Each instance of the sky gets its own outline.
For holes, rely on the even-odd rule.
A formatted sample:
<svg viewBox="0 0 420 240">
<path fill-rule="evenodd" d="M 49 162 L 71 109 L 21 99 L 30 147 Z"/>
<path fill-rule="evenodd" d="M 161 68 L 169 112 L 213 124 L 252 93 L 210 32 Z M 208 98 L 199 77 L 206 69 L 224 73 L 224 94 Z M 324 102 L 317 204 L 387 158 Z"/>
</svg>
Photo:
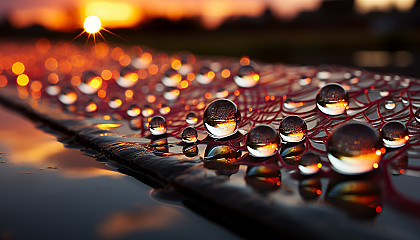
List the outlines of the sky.
<svg viewBox="0 0 420 240">
<path fill-rule="evenodd" d="M 0 18 L 9 18 L 11 23 L 16 27 L 27 27 L 35 24 L 39 24 L 52 30 L 69 31 L 81 27 L 85 18 L 91 15 L 96 15 L 101 19 L 103 26 L 108 28 L 131 27 L 140 24 L 148 18 L 164 17 L 173 20 L 177 20 L 186 17 L 199 17 L 203 26 L 209 29 L 214 29 L 221 25 L 227 18 L 239 16 L 255 17 L 261 15 L 268 7 L 278 18 L 291 19 L 303 11 L 314 11 L 320 7 L 323 0 L 155 0 L 49 0 L 16 0 L 12 1 L 1 1 L 0 6 Z M 374 10 L 387 11 L 393 9 L 405 11 L 411 8 L 416 0 L 355 0 L 354 9 L 362 14 Z M 325 1 L 340 1 L 338 0 L 324 0 Z"/>
</svg>

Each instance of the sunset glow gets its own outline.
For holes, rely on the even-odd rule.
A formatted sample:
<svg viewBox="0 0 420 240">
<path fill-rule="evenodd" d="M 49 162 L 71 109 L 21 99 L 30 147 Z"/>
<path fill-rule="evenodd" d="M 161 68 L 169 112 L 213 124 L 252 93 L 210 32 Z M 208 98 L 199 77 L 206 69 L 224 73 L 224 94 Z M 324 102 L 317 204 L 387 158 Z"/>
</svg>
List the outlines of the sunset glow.
<svg viewBox="0 0 420 240">
<path fill-rule="evenodd" d="M 84 27 L 85 31 L 91 34 L 98 32 L 101 28 L 101 23 L 100 19 L 96 16 L 90 16 L 86 18 L 84 22 Z"/>
</svg>

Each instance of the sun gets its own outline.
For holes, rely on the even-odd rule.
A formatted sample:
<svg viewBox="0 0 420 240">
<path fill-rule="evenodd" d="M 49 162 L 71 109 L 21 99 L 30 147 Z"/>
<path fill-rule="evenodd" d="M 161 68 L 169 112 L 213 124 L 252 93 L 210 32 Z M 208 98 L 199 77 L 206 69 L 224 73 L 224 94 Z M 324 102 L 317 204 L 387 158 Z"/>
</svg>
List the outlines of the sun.
<svg viewBox="0 0 420 240">
<path fill-rule="evenodd" d="M 96 16 L 89 16 L 85 19 L 84 23 L 84 27 L 85 31 L 89 33 L 90 34 L 94 34 L 100 31 L 101 29 L 101 23 L 100 19 Z"/>
</svg>

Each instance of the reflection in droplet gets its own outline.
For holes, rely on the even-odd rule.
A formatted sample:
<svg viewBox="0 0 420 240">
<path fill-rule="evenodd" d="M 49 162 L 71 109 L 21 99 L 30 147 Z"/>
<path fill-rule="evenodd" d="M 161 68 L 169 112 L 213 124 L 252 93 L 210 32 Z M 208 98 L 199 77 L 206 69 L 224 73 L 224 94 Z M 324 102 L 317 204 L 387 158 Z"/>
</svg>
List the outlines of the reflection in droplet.
<svg viewBox="0 0 420 240">
<path fill-rule="evenodd" d="M 300 171 L 303 175 L 309 175 L 318 173 L 320 169 L 322 166 L 320 158 L 320 156 L 315 154 L 311 152 L 305 152 L 301 157 L 300 162 L 298 167 Z"/>
<path fill-rule="evenodd" d="M 322 192 L 322 187 L 321 182 L 319 178 L 310 178 L 308 179 L 304 179 L 299 182 L 299 186 L 298 187 L 299 193 L 303 200 L 308 201 L 313 201 L 318 199 Z"/>
<path fill-rule="evenodd" d="M 302 154 L 306 151 L 306 147 L 303 141 L 299 143 L 294 143 L 282 144 L 280 151 L 280 155 L 283 160 L 287 165 L 292 166 L 297 166 L 300 162 Z"/>
<path fill-rule="evenodd" d="M 102 78 L 94 72 L 92 71 L 87 71 L 83 73 L 81 77 L 81 81 L 79 85 L 78 86 L 79 90 L 85 94 L 89 95 L 94 94 L 99 90 L 102 85 Z"/>
<path fill-rule="evenodd" d="M 219 99 L 210 103 L 206 108 L 204 112 L 203 119 L 204 125 L 206 129 L 211 136 L 215 138 L 220 138 L 228 136 L 233 134 L 237 132 L 241 117 L 240 113 L 235 103 L 230 100 L 226 99 Z"/>
<path fill-rule="evenodd" d="M 139 77 L 135 70 L 129 67 L 125 67 L 121 69 L 120 74 L 120 78 L 119 76 L 116 80 L 116 83 L 120 86 L 124 88 L 130 88 L 134 86 L 138 81 Z"/>
<path fill-rule="evenodd" d="M 289 115 L 282 120 L 279 127 L 279 132 L 280 136 L 284 142 L 297 142 L 301 141 L 306 137 L 307 131 L 307 125 L 305 121 L 299 116 L 295 115 Z"/>
<path fill-rule="evenodd" d="M 385 100 L 385 105 L 384 105 L 387 110 L 391 110 L 395 109 L 396 105 L 393 99 L 394 98 L 389 98 Z"/>
<path fill-rule="evenodd" d="M 56 96 L 60 93 L 61 89 L 57 84 L 48 84 L 45 89 L 46 93 L 50 96 Z"/>
<path fill-rule="evenodd" d="M 330 83 L 321 88 L 318 93 L 316 97 L 317 106 L 319 110 L 325 114 L 330 115 L 337 115 L 345 113 L 345 112 L 348 107 L 349 103 L 349 97 L 347 92 L 341 85 L 334 83 Z"/>
<path fill-rule="evenodd" d="M 381 155 L 385 153 L 379 133 L 373 128 L 367 125 L 359 123 L 350 123 L 341 126 L 335 130 L 328 140 L 327 145 L 328 158 L 331 163 L 334 170 L 342 174 L 347 174 L 349 175 L 365 173 L 377 168 L 381 159 Z"/>
<path fill-rule="evenodd" d="M 257 190 L 265 192 L 266 191 L 272 191 L 278 189 L 281 185 L 281 171 L 278 169 L 273 167 L 271 168 L 268 166 L 249 166 L 246 171 L 245 180 L 247 184 L 252 186 Z"/>
<path fill-rule="evenodd" d="M 86 104 L 86 105 L 84 109 L 85 113 L 92 113 L 96 112 L 98 108 L 98 104 L 95 101 L 91 100 Z"/>
<path fill-rule="evenodd" d="M 161 116 L 155 116 L 150 120 L 149 125 L 149 129 L 152 135 L 161 135 L 166 133 L 166 119 Z"/>
<path fill-rule="evenodd" d="M 196 129 L 192 127 L 186 127 L 182 132 L 181 137 L 183 142 L 188 143 L 193 143 L 197 141 L 198 134 Z"/>
<path fill-rule="evenodd" d="M 247 137 L 246 144 L 248 150 L 251 156 L 258 157 L 266 157 L 271 156 L 278 152 L 280 142 L 279 138 L 275 129 L 268 125 L 258 125 L 250 130 Z"/>
<path fill-rule="evenodd" d="M 241 152 L 236 150 L 229 146 L 225 145 L 212 145 L 208 144 L 205 150 L 204 159 L 207 160 L 216 160 L 218 161 L 230 163 L 236 161 L 237 158 L 241 156 Z"/>
<path fill-rule="evenodd" d="M 70 87 L 64 87 L 58 97 L 59 101 L 62 103 L 66 105 L 71 105 L 75 103 L 77 101 L 78 97 L 75 91 Z"/>
<path fill-rule="evenodd" d="M 210 69 L 209 67 L 205 66 L 203 66 L 200 70 L 198 74 L 197 74 L 195 79 L 201 84 L 210 84 L 213 80 L 215 77 L 215 72 Z"/>
<path fill-rule="evenodd" d="M 371 179 L 346 179 L 336 180 L 330 183 L 327 189 L 326 198 L 327 202 L 344 210 L 350 217 L 364 219 L 371 219 L 378 215 L 382 210 L 382 198 L 379 186 Z"/>
<path fill-rule="evenodd" d="M 304 86 L 306 86 L 310 84 L 312 80 L 311 79 L 311 78 L 305 75 L 302 75 L 300 79 L 298 81 L 299 85 Z"/>
<path fill-rule="evenodd" d="M 284 104 L 283 104 L 285 108 L 289 109 L 293 109 L 303 106 L 303 103 L 302 102 L 294 101 L 290 98 L 286 98 L 284 101 Z"/>
<path fill-rule="evenodd" d="M 392 122 L 388 122 L 382 127 L 381 132 L 382 139 L 385 146 L 391 148 L 396 148 L 404 146 L 409 139 L 408 131 L 405 125 L 400 122 L 396 121 L 390 121 Z"/>
<path fill-rule="evenodd" d="M 236 76 L 234 76 L 234 80 L 236 84 L 240 87 L 246 88 L 250 88 L 256 86 L 260 79 L 260 74 L 250 65 L 246 65 L 240 67 Z"/>
<path fill-rule="evenodd" d="M 169 149 L 168 142 L 166 137 L 161 138 L 157 137 L 157 138 L 152 139 L 150 146 L 154 151 L 154 154 L 158 156 L 163 156 L 167 155 L 168 152 L 169 154 Z M 163 134 L 162 136 L 164 136 Z"/>
<path fill-rule="evenodd" d="M 196 114 L 193 112 L 189 112 L 186 116 L 186 122 L 190 125 L 194 125 L 198 122 L 198 118 Z"/>
<path fill-rule="evenodd" d="M 199 151 L 198 147 L 195 145 L 185 145 L 182 150 L 184 155 L 187 157 L 194 157 L 198 155 Z"/>
</svg>

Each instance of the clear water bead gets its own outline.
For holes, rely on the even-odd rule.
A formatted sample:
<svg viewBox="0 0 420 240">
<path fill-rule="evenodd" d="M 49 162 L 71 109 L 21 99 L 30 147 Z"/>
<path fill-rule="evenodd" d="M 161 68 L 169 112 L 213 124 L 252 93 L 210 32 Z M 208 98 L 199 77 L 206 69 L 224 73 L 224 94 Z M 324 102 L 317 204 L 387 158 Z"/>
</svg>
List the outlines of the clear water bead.
<svg viewBox="0 0 420 240">
<path fill-rule="evenodd" d="M 198 135 L 197 130 L 195 128 L 191 127 L 187 127 L 182 131 L 181 138 L 182 136 L 182 141 L 186 143 L 195 143 L 197 141 Z"/>
<path fill-rule="evenodd" d="M 186 116 L 186 121 L 189 125 L 193 125 L 197 124 L 198 120 L 198 119 L 197 115 L 193 112 L 189 112 Z"/>
<path fill-rule="evenodd" d="M 68 87 L 64 87 L 61 92 L 58 96 L 59 101 L 62 103 L 66 105 L 70 105 L 75 104 L 78 98 L 77 93 L 72 89 L 74 88 Z"/>
<path fill-rule="evenodd" d="M 384 97 L 389 95 L 389 89 L 387 88 L 382 88 L 384 89 L 380 90 L 380 94 L 379 92 L 380 96 Z"/>
<path fill-rule="evenodd" d="M 149 129 L 152 135 L 161 135 L 166 133 L 166 121 L 164 117 L 160 116 L 155 116 L 150 120 L 149 125 Z"/>
<path fill-rule="evenodd" d="M 162 104 L 159 109 L 159 113 L 162 115 L 164 115 L 168 114 L 171 110 L 171 109 L 168 105 L 164 104 Z"/>
<path fill-rule="evenodd" d="M 99 90 L 102 85 L 102 78 L 92 71 L 86 71 L 85 73 L 84 71 L 81 77 L 81 82 L 78 86 L 79 90 L 85 94 L 89 95 L 94 94 Z"/>
<path fill-rule="evenodd" d="M 391 148 L 396 148 L 404 146 L 409 139 L 408 131 L 405 125 L 400 122 L 396 121 L 392 121 L 385 124 L 384 124 L 381 130 L 381 134 L 384 145 L 385 146 Z"/>
<path fill-rule="evenodd" d="M 233 134 L 237 132 L 239 123 L 241 119 L 240 113 L 235 103 L 230 100 L 226 99 L 219 99 L 210 103 L 206 108 L 204 112 L 203 119 L 204 125 L 210 136 L 216 138 L 220 138 L 228 136 Z"/>
<path fill-rule="evenodd" d="M 147 118 L 148 117 L 152 116 L 154 114 L 154 110 L 153 109 L 150 105 L 146 104 L 146 106 L 145 104 L 141 112 L 143 116 Z"/>
<path fill-rule="evenodd" d="M 163 96 L 166 100 L 170 101 L 174 101 L 179 97 L 180 91 L 178 88 L 167 88 L 164 93 Z"/>
<path fill-rule="evenodd" d="M 395 101 L 391 98 L 389 98 L 385 100 L 385 105 L 384 105 L 387 110 L 391 110 L 395 109 L 396 105 Z"/>
<path fill-rule="evenodd" d="M 299 85 L 304 86 L 306 86 L 310 84 L 311 82 L 311 78 L 305 75 L 302 75 L 300 79 L 298 81 Z"/>
<path fill-rule="evenodd" d="M 175 70 L 171 68 L 167 70 L 161 81 L 162 81 L 163 84 L 168 87 L 176 87 L 181 80 L 182 80 L 182 76 Z"/>
<path fill-rule="evenodd" d="M 303 175 L 309 175 L 318 173 L 320 169 L 322 166 L 321 161 L 319 155 L 317 155 L 311 152 L 305 152 L 301 157 L 298 167 L 300 171 Z"/>
<path fill-rule="evenodd" d="M 417 123 L 420 123 L 420 108 L 416 110 L 414 117 Z"/>
<path fill-rule="evenodd" d="M 245 65 L 240 67 L 236 76 L 234 76 L 234 80 L 236 84 L 240 87 L 246 88 L 250 88 L 256 86 L 260 79 L 260 75 L 253 67 L 249 65 Z"/>
<path fill-rule="evenodd" d="M 121 107 L 123 103 L 122 99 L 118 97 L 115 97 L 111 98 L 108 102 L 108 106 L 112 109 L 117 109 Z"/>
<path fill-rule="evenodd" d="M 328 158 L 331 163 L 334 170 L 342 174 L 350 175 L 361 174 L 372 170 L 378 168 L 378 164 L 381 159 L 381 155 L 385 153 L 379 133 L 373 128 L 367 125 L 359 123 L 350 123 L 341 126 L 335 130 L 328 140 L 327 143 L 327 148 Z"/>
<path fill-rule="evenodd" d="M 132 104 L 127 108 L 126 112 L 128 116 L 132 117 L 136 117 L 140 115 L 141 111 L 141 110 L 136 104 Z"/>
<path fill-rule="evenodd" d="M 317 76 L 320 80 L 328 80 L 331 76 L 331 72 L 329 71 L 327 66 L 323 67 L 319 70 L 321 71 L 318 71 Z"/>
<path fill-rule="evenodd" d="M 206 66 L 202 66 L 200 70 L 198 74 L 197 74 L 195 79 L 196 79 L 199 83 L 204 85 L 209 84 L 214 80 L 215 76 L 215 72 L 210 69 L 210 68 Z"/>
<path fill-rule="evenodd" d="M 305 121 L 299 116 L 295 115 L 291 115 L 289 116 L 288 116 L 282 120 L 279 127 L 279 131 L 281 139 L 285 142 L 297 142 L 301 141 L 306 137 L 307 131 L 307 125 Z"/>
<path fill-rule="evenodd" d="M 120 86 L 124 88 L 130 88 L 134 86 L 138 81 L 139 78 L 138 75 L 135 70 L 129 67 L 124 67 L 126 68 L 122 68 L 120 72 L 120 78 L 119 76 L 116 80 L 116 83 Z"/>
<path fill-rule="evenodd" d="M 273 155 L 278 152 L 279 148 L 280 142 L 279 138 L 275 129 L 270 126 L 266 125 L 258 125 L 252 129 L 248 134 L 247 138 L 246 143 L 247 148 L 251 156 L 258 157 L 268 157 Z"/>
<path fill-rule="evenodd" d="M 318 93 L 316 97 L 317 106 L 319 110 L 325 114 L 330 115 L 339 115 L 344 113 L 348 107 L 349 103 L 349 97 L 347 92 L 340 84 L 334 83 L 330 83 L 321 88 Z"/>
</svg>

